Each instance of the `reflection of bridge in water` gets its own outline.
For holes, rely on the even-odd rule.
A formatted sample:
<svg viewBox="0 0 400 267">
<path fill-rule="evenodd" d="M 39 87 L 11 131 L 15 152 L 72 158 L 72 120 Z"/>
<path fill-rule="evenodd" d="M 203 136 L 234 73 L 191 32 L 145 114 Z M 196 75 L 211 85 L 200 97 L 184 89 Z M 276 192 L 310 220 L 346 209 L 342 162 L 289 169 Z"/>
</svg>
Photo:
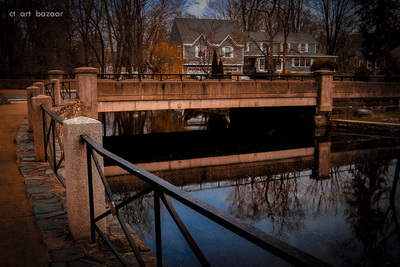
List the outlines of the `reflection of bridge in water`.
<svg viewBox="0 0 400 267">
<path fill-rule="evenodd" d="M 343 166 L 389 159 L 395 159 L 399 157 L 400 146 L 391 144 L 390 143 L 385 146 L 380 142 L 377 144 L 372 144 L 370 148 L 356 149 L 356 141 L 346 146 L 346 142 L 342 143 L 321 142 L 312 147 L 257 153 L 180 160 L 159 162 L 136 164 L 142 168 L 153 173 L 177 186 L 197 185 L 200 189 L 203 184 L 211 183 L 216 187 L 234 185 L 241 183 L 264 181 L 278 179 L 282 173 L 292 173 L 285 178 L 298 178 L 301 172 L 309 171 L 307 175 L 319 178 L 330 177 L 333 168 L 337 168 Z M 124 175 L 124 171 L 118 167 L 110 167 L 105 167 L 105 172 L 110 182 L 119 181 L 123 183 L 125 191 L 134 191 L 142 187 L 141 182 L 133 176 L 128 176 Z"/>
</svg>

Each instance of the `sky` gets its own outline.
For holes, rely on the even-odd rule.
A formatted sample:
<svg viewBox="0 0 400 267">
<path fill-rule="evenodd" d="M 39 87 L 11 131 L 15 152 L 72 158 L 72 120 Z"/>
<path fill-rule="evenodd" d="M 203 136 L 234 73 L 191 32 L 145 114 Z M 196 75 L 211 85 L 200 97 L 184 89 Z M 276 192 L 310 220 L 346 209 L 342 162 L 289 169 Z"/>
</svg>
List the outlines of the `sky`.
<svg viewBox="0 0 400 267">
<path fill-rule="evenodd" d="M 208 0 L 188 0 L 189 7 L 187 11 L 192 14 L 196 16 L 196 17 L 200 17 L 202 14 L 206 6 Z"/>
</svg>

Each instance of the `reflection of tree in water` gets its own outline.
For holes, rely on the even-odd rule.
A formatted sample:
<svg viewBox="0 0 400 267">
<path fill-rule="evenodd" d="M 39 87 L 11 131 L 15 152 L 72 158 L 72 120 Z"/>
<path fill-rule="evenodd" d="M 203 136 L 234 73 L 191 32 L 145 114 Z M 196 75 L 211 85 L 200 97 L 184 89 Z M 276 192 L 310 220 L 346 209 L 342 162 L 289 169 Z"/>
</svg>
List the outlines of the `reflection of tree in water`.
<svg viewBox="0 0 400 267">
<path fill-rule="evenodd" d="M 154 233 L 154 207 L 153 194 L 149 194 L 148 196 L 142 197 L 132 202 L 124 207 L 122 211 L 124 217 L 129 224 L 136 233 L 140 233 L 141 238 L 145 240 L 153 239 Z M 130 194 L 120 194 L 120 200 L 121 202 L 131 197 L 134 193 Z"/>
<path fill-rule="evenodd" d="M 310 216 L 315 217 L 326 214 L 327 215 L 337 215 L 339 210 L 340 203 L 343 198 L 341 193 L 343 185 L 341 176 L 339 168 L 331 168 L 331 175 L 329 179 L 312 179 L 312 181 L 307 187 L 305 192 L 305 196 L 308 209 L 310 212 Z"/>
<path fill-rule="evenodd" d="M 286 173 L 267 177 L 263 177 L 262 182 L 255 182 L 256 178 L 251 178 L 250 183 L 236 185 L 235 190 L 225 199 L 231 204 L 229 212 L 235 216 L 242 219 L 249 219 L 255 222 L 268 218 L 273 228 L 274 235 L 281 237 L 285 230 L 295 232 L 300 230 L 305 226 L 303 221 L 306 217 L 306 211 L 310 212 L 311 216 L 315 216 L 323 214 L 335 214 L 338 212 L 341 196 L 341 189 L 340 176 L 335 175 L 330 179 L 319 180 L 315 179 L 311 180 L 304 177 L 300 179 L 300 173 Z"/>
<path fill-rule="evenodd" d="M 357 264 L 381 263 L 393 264 L 397 261 L 390 251 L 394 247 L 388 243 L 396 239 L 392 244 L 397 243 L 398 248 L 396 248 L 398 257 L 400 249 L 399 226 L 397 218 L 395 203 L 395 198 L 399 173 L 399 161 L 396 165 L 395 176 L 392 184 L 389 180 L 389 173 L 390 161 L 380 161 L 382 162 L 368 163 L 356 165 L 348 172 L 354 177 L 346 182 L 344 194 L 346 199 L 347 204 L 345 214 L 347 217 L 347 221 L 351 226 L 352 231 L 355 238 L 343 243 L 341 248 L 344 255 L 353 255 L 359 253 L 357 256 L 360 260 Z"/>
<path fill-rule="evenodd" d="M 251 178 L 251 182 L 246 184 L 237 185 L 232 193 L 226 197 L 231 204 L 229 213 L 241 219 L 250 219 L 255 222 L 268 218 L 273 223 L 274 231 L 279 236 L 283 233 L 283 226 L 293 230 L 301 228 L 301 220 L 305 216 L 297 195 L 298 190 L 297 179 L 293 178 L 293 174 L 285 173 L 278 177 L 272 176 L 267 178 L 268 181 L 259 182 L 255 182 L 255 178 Z"/>
<path fill-rule="evenodd" d="M 157 111 L 132 111 L 112 112 L 102 113 L 100 118 L 105 126 L 105 135 L 116 136 L 150 133 L 161 133 L 179 131 L 185 131 L 184 124 L 181 118 L 181 114 L 172 110 L 161 110 Z"/>
</svg>

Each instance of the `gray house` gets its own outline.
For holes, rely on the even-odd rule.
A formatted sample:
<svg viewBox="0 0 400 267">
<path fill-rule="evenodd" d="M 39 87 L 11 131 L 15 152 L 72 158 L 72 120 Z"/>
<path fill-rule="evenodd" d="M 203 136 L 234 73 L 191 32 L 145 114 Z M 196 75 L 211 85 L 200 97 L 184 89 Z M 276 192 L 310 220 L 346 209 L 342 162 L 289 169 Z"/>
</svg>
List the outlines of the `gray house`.
<svg viewBox="0 0 400 267">
<path fill-rule="evenodd" d="M 240 29 L 237 21 L 225 20 L 181 18 L 174 19 L 170 37 L 170 43 L 176 45 L 178 50 L 178 55 L 183 58 L 183 68 L 182 73 L 195 74 L 210 73 L 214 49 L 217 52 L 218 58 L 222 59 L 225 72 L 231 72 L 236 71 L 243 72 L 244 58 L 244 36 Z"/>
<path fill-rule="evenodd" d="M 270 54 L 272 51 L 277 73 L 282 73 L 283 69 L 284 47 L 285 42 L 283 33 L 278 33 L 275 37 L 273 43 L 273 49 L 268 48 L 268 40 L 266 33 L 260 32 L 249 32 L 244 55 L 245 60 L 244 69 L 244 73 L 266 73 L 268 70 L 265 55 L 268 49 Z M 338 57 L 317 53 L 318 43 L 312 35 L 308 33 L 290 33 L 287 37 L 286 41 L 287 45 L 285 59 L 285 70 L 294 73 L 310 73 L 310 67 L 315 59 L 320 58 L 328 58 L 335 59 Z"/>
<path fill-rule="evenodd" d="M 268 72 L 266 54 L 272 52 L 277 73 L 282 73 L 283 69 L 284 47 L 284 35 L 280 33 L 276 35 L 273 41 L 273 52 L 269 46 L 268 35 L 264 32 L 251 32 L 245 33 L 241 31 L 237 21 L 229 20 L 201 19 L 194 19 L 178 18 L 174 21 L 170 37 L 170 43 L 176 45 L 178 50 L 178 55 L 183 58 L 183 66 L 182 73 L 195 74 L 206 73 L 210 72 L 213 53 L 216 49 L 219 58 L 224 62 L 224 72 L 264 73 Z M 320 58 L 329 58 L 336 59 L 336 56 L 331 56 L 318 53 L 317 48 L 318 44 L 315 38 L 309 33 L 291 33 L 287 38 L 287 51 L 285 57 L 285 69 L 293 73 L 310 73 L 309 68 L 315 59 Z"/>
</svg>

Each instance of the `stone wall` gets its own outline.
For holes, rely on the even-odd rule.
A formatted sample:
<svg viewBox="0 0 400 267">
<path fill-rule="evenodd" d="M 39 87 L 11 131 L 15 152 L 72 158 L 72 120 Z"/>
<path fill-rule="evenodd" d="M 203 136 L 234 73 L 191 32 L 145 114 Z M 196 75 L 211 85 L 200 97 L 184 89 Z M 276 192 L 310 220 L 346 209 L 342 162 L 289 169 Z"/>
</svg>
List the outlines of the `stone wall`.
<svg viewBox="0 0 400 267">
<path fill-rule="evenodd" d="M 343 115 L 344 116 L 352 115 L 356 109 L 362 108 L 366 108 L 377 111 L 382 111 L 382 112 L 398 110 L 400 106 L 400 84 L 396 83 L 374 82 L 340 82 L 334 81 L 333 104 L 333 114 L 339 116 Z"/>
<path fill-rule="evenodd" d="M 228 80 L 224 81 L 216 81 L 212 80 L 208 81 L 141 81 L 98 81 L 97 90 L 97 94 L 99 105 L 99 112 L 147 110 L 182 109 L 211 108 L 252 107 L 287 106 L 315 106 L 317 95 L 317 83 L 313 81 L 235 81 Z"/>
<path fill-rule="evenodd" d="M 57 107 L 53 107 L 53 109 L 54 113 L 62 119 L 65 120 L 81 116 L 81 109 L 79 100 L 73 100 L 66 102 L 62 102 L 62 106 Z"/>
</svg>

